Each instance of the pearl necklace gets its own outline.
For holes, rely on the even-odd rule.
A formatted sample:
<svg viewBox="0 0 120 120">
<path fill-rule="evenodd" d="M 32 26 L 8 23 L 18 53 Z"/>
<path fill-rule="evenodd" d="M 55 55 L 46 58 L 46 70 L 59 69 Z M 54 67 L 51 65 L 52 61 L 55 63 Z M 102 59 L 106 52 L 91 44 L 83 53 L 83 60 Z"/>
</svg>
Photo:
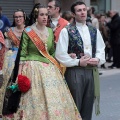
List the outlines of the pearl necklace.
<svg viewBox="0 0 120 120">
<path fill-rule="evenodd" d="M 22 33 L 23 31 L 24 30 L 20 30 L 16 27 L 15 26 L 15 31 L 18 33 Z"/>
<path fill-rule="evenodd" d="M 39 35 L 43 43 L 46 44 L 48 40 L 47 41 L 49 34 L 47 27 L 44 27 L 46 28 L 42 31 L 41 31 L 36 27 L 37 32 Z"/>
</svg>

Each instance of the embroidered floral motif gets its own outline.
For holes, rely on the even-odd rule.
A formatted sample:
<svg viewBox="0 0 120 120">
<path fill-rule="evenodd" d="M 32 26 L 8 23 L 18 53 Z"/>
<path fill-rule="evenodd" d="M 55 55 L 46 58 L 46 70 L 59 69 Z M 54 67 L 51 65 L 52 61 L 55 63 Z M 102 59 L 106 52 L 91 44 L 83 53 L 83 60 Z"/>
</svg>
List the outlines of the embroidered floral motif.
<svg viewBox="0 0 120 120">
<path fill-rule="evenodd" d="M 92 57 L 94 58 L 95 57 L 96 49 L 96 41 L 97 33 L 97 29 L 92 27 L 93 26 L 88 26 L 91 38 L 92 50 Z"/>
<path fill-rule="evenodd" d="M 84 51 L 83 42 L 80 34 L 76 26 L 72 24 L 70 24 L 70 25 L 66 27 L 68 31 L 69 36 L 69 40 L 68 53 L 76 53 L 77 58 L 80 58 L 82 54 L 83 55 L 84 55 Z M 96 36 L 97 30 L 91 26 L 88 26 L 91 38 L 92 52 L 92 57 L 95 57 L 96 49 Z"/>
<path fill-rule="evenodd" d="M 45 67 L 49 65 L 50 64 L 44 63 L 43 62 L 43 66 L 45 66 Z"/>
<path fill-rule="evenodd" d="M 31 80 L 31 88 L 27 93 L 23 94 L 22 93 L 21 100 L 19 106 L 20 106 L 17 112 L 14 114 L 12 119 L 8 116 L 9 117 L 5 116 L 2 118 L 5 120 L 39 120 L 83 120 L 78 116 L 80 116 L 79 112 L 76 109 L 76 108 L 75 104 L 61 75 L 59 71 L 56 66 L 55 66 L 51 63 L 50 62 L 48 66 L 44 66 L 42 62 L 36 61 L 28 61 L 28 66 L 24 65 L 22 73 L 22 75 L 24 75 L 30 78 Z"/>
</svg>

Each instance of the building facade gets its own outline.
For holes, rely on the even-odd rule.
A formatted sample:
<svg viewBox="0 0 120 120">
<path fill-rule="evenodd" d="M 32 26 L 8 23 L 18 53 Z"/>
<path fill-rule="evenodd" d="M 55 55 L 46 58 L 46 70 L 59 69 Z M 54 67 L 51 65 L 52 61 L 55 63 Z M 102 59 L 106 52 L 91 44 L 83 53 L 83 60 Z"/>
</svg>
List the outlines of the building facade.
<svg viewBox="0 0 120 120">
<path fill-rule="evenodd" d="M 32 9 L 35 2 L 34 0 L 0 0 L 0 5 L 2 8 L 2 13 L 8 17 L 12 25 L 13 17 L 14 10 L 15 11 L 18 9 L 23 9 L 27 15 L 29 15 Z"/>
</svg>

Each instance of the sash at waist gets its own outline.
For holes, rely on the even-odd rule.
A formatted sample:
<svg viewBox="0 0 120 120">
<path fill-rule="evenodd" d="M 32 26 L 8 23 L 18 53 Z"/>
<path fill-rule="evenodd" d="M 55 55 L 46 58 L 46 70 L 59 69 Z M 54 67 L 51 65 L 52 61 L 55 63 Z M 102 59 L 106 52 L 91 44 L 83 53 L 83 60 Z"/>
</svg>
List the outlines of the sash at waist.
<svg viewBox="0 0 120 120">
<path fill-rule="evenodd" d="M 79 66 L 75 66 L 73 67 L 67 67 L 67 69 L 73 69 L 77 68 L 78 69 L 91 69 L 92 70 L 97 68 L 97 66 L 89 66 L 83 67 Z"/>
</svg>

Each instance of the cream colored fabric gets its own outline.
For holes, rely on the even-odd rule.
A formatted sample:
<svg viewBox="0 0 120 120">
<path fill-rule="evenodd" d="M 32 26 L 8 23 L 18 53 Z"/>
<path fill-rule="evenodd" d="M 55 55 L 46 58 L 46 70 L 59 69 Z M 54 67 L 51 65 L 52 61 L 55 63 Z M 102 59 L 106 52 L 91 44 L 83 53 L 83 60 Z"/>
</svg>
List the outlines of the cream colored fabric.
<svg viewBox="0 0 120 120">
<path fill-rule="evenodd" d="M 30 79 L 31 83 L 31 87 L 30 89 L 27 93 L 23 94 L 22 95 L 20 103 L 20 107 L 17 113 L 16 114 L 4 117 L 3 116 L 3 120 L 81 120 L 81 118 L 77 110 L 70 93 L 65 82 L 62 77 L 62 76 L 59 71 L 52 63 L 48 64 L 36 61 L 27 61 L 23 68 L 23 70 L 22 74 L 27 76 Z"/>
</svg>

